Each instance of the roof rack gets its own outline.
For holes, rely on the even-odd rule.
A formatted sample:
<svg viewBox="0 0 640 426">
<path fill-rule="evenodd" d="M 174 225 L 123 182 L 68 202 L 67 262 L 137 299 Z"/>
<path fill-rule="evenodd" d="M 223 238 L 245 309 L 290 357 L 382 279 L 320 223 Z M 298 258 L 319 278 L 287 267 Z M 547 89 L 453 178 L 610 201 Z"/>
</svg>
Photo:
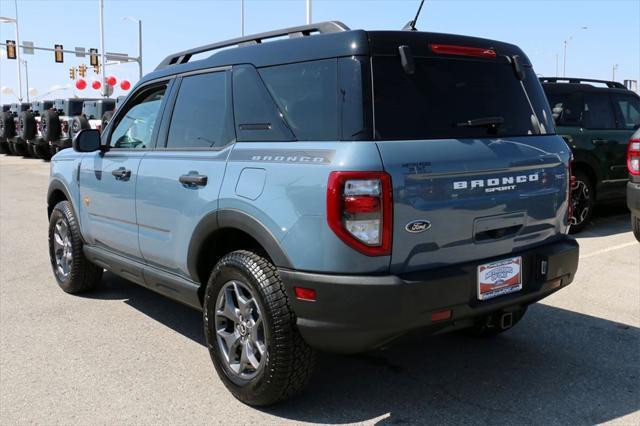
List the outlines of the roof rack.
<svg viewBox="0 0 640 426">
<path fill-rule="evenodd" d="M 576 78 L 554 77 L 540 77 L 539 80 L 544 83 L 551 83 L 566 82 L 575 84 L 586 83 L 600 83 L 604 84 L 609 88 L 615 88 L 626 89 L 626 87 L 621 83 L 613 81 L 602 80 L 592 79 Z"/>
<path fill-rule="evenodd" d="M 286 36 L 292 38 L 308 36 L 314 33 L 333 33 L 347 31 L 351 29 L 340 21 L 329 21 L 299 26 L 298 26 L 236 38 L 216 43 L 205 45 L 173 54 L 168 56 L 157 66 L 156 71 L 172 65 L 187 63 L 193 55 L 233 46 L 243 46 L 259 44 L 268 39 Z"/>
</svg>

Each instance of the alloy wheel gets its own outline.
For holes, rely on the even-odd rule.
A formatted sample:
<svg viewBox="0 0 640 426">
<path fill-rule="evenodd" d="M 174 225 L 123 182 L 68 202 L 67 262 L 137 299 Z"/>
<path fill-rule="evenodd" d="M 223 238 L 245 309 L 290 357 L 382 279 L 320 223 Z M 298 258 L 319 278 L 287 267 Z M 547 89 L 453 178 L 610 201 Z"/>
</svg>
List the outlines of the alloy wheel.
<svg viewBox="0 0 640 426">
<path fill-rule="evenodd" d="M 588 215 L 589 211 L 590 197 L 589 189 L 586 183 L 581 180 L 576 180 L 572 188 L 572 212 L 571 225 L 578 225 L 582 224 Z"/>
<path fill-rule="evenodd" d="M 71 238 L 67 222 L 62 217 L 56 222 L 53 236 L 54 252 L 56 265 L 55 272 L 60 281 L 65 281 L 68 276 L 69 276 L 73 262 Z"/>
<path fill-rule="evenodd" d="M 226 283 L 219 292 L 216 303 L 215 322 L 217 343 L 222 354 L 222 359 L 228 369 L 239 378 L 247 380 L 256 376 L 263 369 L 267 356 L 267 350 L 263 317 L 255 297 L 249 287 L 239 281 L 234 280 Z"/>
</svg>

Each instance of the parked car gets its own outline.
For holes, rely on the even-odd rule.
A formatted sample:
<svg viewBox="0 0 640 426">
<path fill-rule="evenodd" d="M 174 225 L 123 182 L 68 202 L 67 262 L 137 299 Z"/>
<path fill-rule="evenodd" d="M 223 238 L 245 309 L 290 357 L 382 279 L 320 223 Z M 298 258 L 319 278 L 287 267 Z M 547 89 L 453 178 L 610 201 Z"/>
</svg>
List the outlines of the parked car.
<svg viewBox="0 0 640 426">
<path fill-rule="evenodd" d="M 5 154 L 11 154 L 9 147 L 9 139 L 13 137 L 15 130 L 13 122 L 13 117 L 10 116 L 10 104 L 2 104 L 2 110 L 0 113 L 0 153 Z"/>
<path fill-rule="evenodd" d="M 49 146 L 47 140 L 43 137 L 42 132 L 41 118 L 43 113 L 53 107 L 53 101 L 38 101 L 32 103 L 30 110 L 22 112 L 19 117 L 20 138 L 27 142 L 27 150 L 30 156 L 46 160 L 50 159 Z"/>
<path fill-rule="evenodd" d="M 79 293 L 99 286 L 103 268 L 202 311 L 207 345 L 220 378 L 237 399 L 254 406 L 279 402 L 301 390 L 312 374 L 315 349 L 351 354 L 379 347 L 412 330 L 438 334 L 462 329 L 487 337 L 512 328 L 521 319 L 529 305 L 572 283 L 578 264 L 578 243 L 568 235 L 570 195 L 570 152 L 562 138 L 556 135 L 548 104 L 527 56 L 515 45 L 471 37 L 407 31 L 352 31 L 340 22 L 325 22 L 230 40 L 170 55 L 138 83 L 101 134 L 94 129 L 80 131 L 73 148 L 53 157 L 48 198 L 50 256 L 55 278 L 64 292 Z M 206 59 L 189 61 L 195 53 L 214 52 Z"/>
<path fill-rule="evenodd" d="M 63 149 L 71 147 L 71 142 L 73 138 L 80 130 L 90 128 L 88 121 L 82 114 L 83 102 L 96 99 L 80 98 L 71 98 L 67 99 L 55 99 L 53 109 L 46 111 L 41 120 L 43 137 L 49 142 L 51 156 Z"/>
<path fill-rule="evenodd" d="M 101 131 L 103 123 L 110 118 L 116 105 L 116 99 L 101 99 L 97 100 L 85 101 L 83 105 L 82 114 L 88 121 L 89 127 Z"/>
<path fill-rule="evenodd" d="M 631 212 L 631 222 L 634 235 L 636 239 L 640 242 L 640 128 L 633 135 L 629 141 L 627 155 L 627 163 L 629 175 L 629 181 L 627 184 L 627 205 Z"/>
<path fill-rule="evenodd" d="M 9 150 L 13 155 L 30 156 L 27 147 L 27 143 L 25 139 L 23 139 L 23 128 L 21 118 L 25 112 L 29 111 L 31 107 L 31 103 L 12 103 L 9 111 L 14 122 L 13 126 L 14 128 L 13 137 L 8 138 Z"/>
<path fill-rule="evenodd" d="M 626 156 L 628 140 L 640 124 L 640 97 L 619 82 L 573 78 L 551 78 L 545 77 L 541 79 L 550 104 L 558 133 L 563 136 L 574 155 L 573 170 L 575 181 L 572 193 L 573 211 L 571 232 L 579 232 L 587 226 L 592 216 L 594 205 L 601 202 L 624 201 L 626 195 L 627 173 Z"/>
</svg>

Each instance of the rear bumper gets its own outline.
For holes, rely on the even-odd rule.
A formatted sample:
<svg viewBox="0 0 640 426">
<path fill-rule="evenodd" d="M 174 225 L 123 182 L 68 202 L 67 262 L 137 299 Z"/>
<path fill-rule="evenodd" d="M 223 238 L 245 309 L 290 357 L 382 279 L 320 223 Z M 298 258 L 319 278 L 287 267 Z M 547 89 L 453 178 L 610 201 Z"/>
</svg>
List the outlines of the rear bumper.
<svg viewBox="0 0 640 426">
<path fill-rule="evenodd" d="M 485 301 L 478 301 L 476 285 L 477 265 L 497 259 L 489 259 L 398 276 L 341 276 L 300 272 L 281 269 L 279 273 L 286 287 L 303 338 L 313 347 L 330 352 L 355 353 L 373 349 L 412 330 L 421 329 L 429 333 L 440 333 L 470 326 L 478 318 L 494 312 L 529 305 L 567 285 L 573 280 L 578 264 L 579 247 L 574 239 L 568 237 L 560 241 L 518 253 L 508 254 L 503 257 L 523 256 L 523 288 L 518 292 Z M 312 288 L 318 292 L 316 302 L 296 300 L 293 286 Z M 446 309 L 452 309 L 452 316 L 448 320 L 432 322 L 431 314 Z M 541 266 L 543 261 L 547 262 L 546 274 L 542 274 Z"/>
<path fill-rule="evenodd" d="M 629 209 L 630 209 L 634 216 L 640 216 L 640 183 L 628 182 L 627 185 L 627 205 Z"/>
</svg>

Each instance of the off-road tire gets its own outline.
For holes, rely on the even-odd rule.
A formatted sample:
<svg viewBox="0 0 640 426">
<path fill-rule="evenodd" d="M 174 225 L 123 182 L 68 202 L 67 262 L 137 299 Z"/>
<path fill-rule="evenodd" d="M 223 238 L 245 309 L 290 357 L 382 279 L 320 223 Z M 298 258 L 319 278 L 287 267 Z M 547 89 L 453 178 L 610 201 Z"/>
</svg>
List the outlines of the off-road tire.
<svg viewBox="0 0 640 426">
<path fill-rule="evenodd" d="M 634 235 L 637 241 L 640 242 L 640 217 L 636 216 L 632 214 L 631 217 L 632 227 Z"/>
<path fill-rule="evenodd" d="M 69 137 L 72 141 L 76 135 L 82 130 L 86 129 L 90 129 L 90 124 L 85 116 L 76 116 L 69 119 Z"/>
<path fill-rule="evenodd" d="M 31 140 L 36 137 L 37 131 L 37 125 L 34 115 L 29 111 L 24 111 L 20 113 L 18 120 L 21 122 L 20 129 L 20 133 L 18 136 L 25 141 Z"/>
<path fill-rule="evenodd" d="M 527 306 L 514 311 L 513 312 L 513 321 L 511 327 L 503 329 L 498 326 L 498 314 L 496 313 L 490 315 L 482 318 L 476 322 L 473 327 L 462 330 L 469 336 L 480 338 L 488 338 L 496 336 L 506 331 L 510 330 L 517 325 L 524 316 L 527 310 Z"/>
<path fill-rule="evenodd" d="M 16 135 L 15 128 L 15 124 L 13 115 L 9 112 L 4 112 L 0 114 L 0 137 L 4 140 L 8 141 Z"/>
<path fill-rule="evenodd" d="M 593 213 L 595 201 L 595 196 L 594 187 L 592 182 L 588 175 L 580 170 L 578 170 L 574 173 L 575 179 L 574 186 L 572 190 L 572 199 L 571 201 L 573 204 L 576 197 L 582 197 L 586 193 L 586 201 L 581 198 L 581 202 L 578 205 L 574 204 L 573 213 L 571 220 L 571 224 L 569 232 L 572 234 L 579 233 L 587 227 L 591 220 Z M 574 225 L 574 220 L 578 221 L 578 223 Z M 584 208 L 587 208 L 586 213 L 584 213 Z"/>
<path fill-rule="evenodd" d="M 38 153 L 37 153 L 34 145 L 29 143 L 26 144 L 28 145 L 26 145 L 29 156 L 33 158 L 39 158 Z"/>
<path fill-rule="evenodd" d="M 101 119 L 101 131 L 102 133 L 110 121 L 113 116 L 114 112 L 115 111 L 108 111 L 104 113 Z"/>
<path fill-rule="evenodd" d="M 103 269 L 90 262 L 85 256 L 83 250 L 83 243 L 77 221 L 71 205 L 68 201 L 60 201 L 54 208 L 50 217 L 49 232 L 49 251 L 51 263 L 56 280 L 61 289 L 67 293 L 74 294 L 85 292 L 93 289 L 100 285 Z M 71 242 L 72 264 L 67 277 L 61 280 L 56 272 L 57 267 L 56 263 L 54 243 L 54 233 L 56 224 L 61 219 L 65 221 Z"/>
<path fill-rule="evenodd" d="M 48 145 L 38 144 L 38 145 L 34 147 L 34 149 L 37 154 L 38 158 L 40 158 L 45 161 L 50 161 L 51 157 L 51 154 L 50 149 Z"/>
<path fill-rule="evenodd" d="M 296 325 L 296 318 L 289 303 L 285 288 L 275 268 L 268 259 L 248 251 L 234 251 L 224 256 L 215 266 L 210 276 L 204 293 L 203 314 L 205 336 L 210 355 L 219 376 L 231 393 L 239 400 L 249 405 L 258 406 L 271 405 L 289 398 L 301 391 L 307 384 L 312 374 L 315 363 L 315 351 L 308 346 L 301 336 Z M 225 284 L 233 280 L 238 281 L 250 288 L 258 303 L 263 318 L 267 351 L 264 361 L 266 363 L 256 376 L 247 380 L 241 378 L 229 369 L 217 341 L 215 314 L 218 295 Z"/>
<path fill-rule="evenodd" d="M 48 110 L 43 113 L 41 120 L 42 132 L 43 137 L 47 142 L 54 141 L 59 139 L 61 135 L 61 125 L 57 111 L 52 110 Z"/>
</svg>

